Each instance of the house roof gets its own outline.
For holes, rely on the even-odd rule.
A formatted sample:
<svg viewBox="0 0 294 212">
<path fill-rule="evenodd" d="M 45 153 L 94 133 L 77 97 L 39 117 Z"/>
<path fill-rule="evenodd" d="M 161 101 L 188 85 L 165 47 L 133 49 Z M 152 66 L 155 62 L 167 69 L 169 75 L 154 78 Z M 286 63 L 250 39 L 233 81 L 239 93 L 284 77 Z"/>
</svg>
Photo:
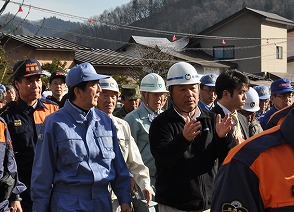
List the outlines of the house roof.
<svg viewBox="0 0 294 212">
<path fill-rule="evenodd" d="M 267 12 L 254 9 L 248 8 L 244 8 L 244 9 L 252 12 L 260 16 L 260 18 L 265 19 L 267 21 L 275 22 L 278 23 L 288 25 L 292 25 L 293 27 L 294 23 L 293 21 L 280 16 L 276 14 Z"/>
<path fill-rule="evenodd" d="M 294 26 L 294 22 L 293 21 L 280 16 L 276 14 L 262 11 L 246 7 L 241 10 L 226 18 L 210 27 L 206 29 L 199 33 L 197 34 L 203 35 L 201 34 L 206 34 L 212 31 L 229 22 L 236 18 L 245 14 L 245 13 L 249 13 L 254 15 L 258 17 L 263 20 L 276 23 L 292 26 Z"/>
<path fill-rule="evenodd" d="M 142 63 L 140 59 L 134 58 L 118 52 L 108 49 L 92 49 L 61 38 L 51 37 L 30 36 L 5 34 L 1 39 L 7 39 L 4 42 L 8 39 L 13 39 L 25 44 L 29 45 L 37 49 L 48 50 L 54 49 L 55 50 L 67 50 L 75 52 L 75 60 L 77 63 L 88 62 L 93 65 L 102 66 L 142 66 Z"/>
<path fill-rule="evenodd" d="M 213 57 L 207 54 L 203 51 L 197 50 L 196 51 L 190 50 L 188 51 L 184 49 L 189 45 L 191 39 L 194 38 L 185 37 L 174 42 L 171 42 L 166 38 L 150 37 L 136 36 L 132 36 L 129 40 L 129 44 L 127 44 L 117 50 L 119 51 L 131 45 L 136 44 L 142 45 L 147 47 L 159 49 L 162 53 L 168 54 L 176 58 L 183 60 L 203 66 L 209 67 L 220 68 L 236 68 L 237 64 L 232 63 L 228 62 L 216 62 Z"/>
<path fill-rule="evenodd" d="M 73 50 L 77 49 L 82 50 L 80 49 L 86 50 L 90 50 L 90 48 L 75 43 L 61 38 L 53 37 L 46 37 L 34 36 L 18 35 L 6 34 L 2 34 L 5 36 L 2 36 L 1 40 L 6 39 L 13 39 L 31 46 L 37 49 L 45 49 L 64 50 Z"/>
<path fill-rule="evenodd" d="M 167 38 L 153 37 L 135 36 L 131 36 L 127 44 L 124 45 L 116 50 L 117 51 L 122 51 L 132 45 L 137 44 L 147 47 L 155 48 L 159 47 L 163 47 L 171 44 L 171 43 Z"/>
<path fill-rule="evenodd" d="M 135 43 L 140 44 L 146 46 L 156 48 L 154 47 L 159 47 L 163 46 L 170 45 L 171 42 L 166 38 L 155 37 L 151 37 L 135 36 L 131 36 L 129 43 Z"/>
<path fill-rule="evenodd" d="M 117 52 L 109 49 L 94 49 L 90 50 L 76 50 L 75 53 L 75 61 L 78 63 L 88 62 L 92 64 L 94 66 L 106 66 L 110 65 L 115 66 L 142 66 L 142 61 L 139 59 L 131 57 L 122 53 Z"/>
</svg>

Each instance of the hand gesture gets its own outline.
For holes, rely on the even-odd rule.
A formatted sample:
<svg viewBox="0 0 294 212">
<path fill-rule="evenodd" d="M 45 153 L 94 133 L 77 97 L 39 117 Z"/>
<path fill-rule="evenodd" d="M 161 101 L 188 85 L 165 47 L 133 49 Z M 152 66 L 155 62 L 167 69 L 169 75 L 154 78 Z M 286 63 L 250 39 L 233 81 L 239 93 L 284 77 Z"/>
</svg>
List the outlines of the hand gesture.
<svg viewBox="0 0 294 212">
<path fill-rule="evenodd" d="M 201 125 L 200 121 L 195 120 L 191 120 L 188 116 L 187 119 L 187 120 L 184 127 L 183 132 L 183 136 L 184 136 L 186 140 L 191 141 L 193 141 L 195 137 L 196 137 L 200 134 L 201 130 Z"/>
<path fill-rule="evenodd" d="M 232 126 L 232 118 L 228 115 L 230 114 L 226 114 L 223 120 L 221 120 L 221 115 L 219 114 L 217 114 L 216 119 L 216 132 L 219 137 L 222 138 L 226 137 L 230 130 L 231 130 Z"/>
</svg>

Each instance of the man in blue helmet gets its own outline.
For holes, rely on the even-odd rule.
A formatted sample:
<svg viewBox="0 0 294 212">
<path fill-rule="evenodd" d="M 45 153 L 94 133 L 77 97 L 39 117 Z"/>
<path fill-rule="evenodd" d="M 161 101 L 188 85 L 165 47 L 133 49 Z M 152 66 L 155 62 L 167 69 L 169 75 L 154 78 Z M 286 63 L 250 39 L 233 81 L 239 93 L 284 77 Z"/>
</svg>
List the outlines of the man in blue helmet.
<svg viewBox="0 0 294 212">
<path fill-rule="evenodd" d="M 259 119 L 261 125 L 264 130 L 266 129 L 266 126 L 271 116 L 272 115 L 279 110 L 280 110 L 291 105 L 292 105 L 293 99 L 293 88 L 290 80 L 286 78 L 282 78 L 282 79 L 275 80 L 271 85 L 270 89 L 271 91 L 270 102 L 271 100 L 273 107 L 272 105 L 271 109 L 261 116 Z"/>
<path fill-rule="evenodd" d="M 219 75 L 213 74 L 207 74 L 209 75 L 204 75 L 200 80 L 200 92 L 199 96 L 200 96 L 198 104 L 203 110 L 209 110 L 209 111 L 213 108 L 215 104 L 214 105 L 217 96 L 215 90 L 215 83 L 218 76 Z"/>
</svg>

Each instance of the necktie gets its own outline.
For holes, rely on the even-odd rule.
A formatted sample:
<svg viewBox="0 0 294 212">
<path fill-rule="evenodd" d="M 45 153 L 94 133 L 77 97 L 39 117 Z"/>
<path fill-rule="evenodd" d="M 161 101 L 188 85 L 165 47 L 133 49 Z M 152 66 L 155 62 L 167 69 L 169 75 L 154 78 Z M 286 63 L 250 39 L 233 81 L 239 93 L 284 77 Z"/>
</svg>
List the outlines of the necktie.
<svg viewBox="0 0 294 212">
<path fill-rule="evenodd" d="M 238 115 L 236 111 L 232 113 L 231 112 L 231 116 L 233 121 L 233 133 L 234 137 L 236 137 L 243 138 L 239 122 L 238 117 Z"/>
</svg>

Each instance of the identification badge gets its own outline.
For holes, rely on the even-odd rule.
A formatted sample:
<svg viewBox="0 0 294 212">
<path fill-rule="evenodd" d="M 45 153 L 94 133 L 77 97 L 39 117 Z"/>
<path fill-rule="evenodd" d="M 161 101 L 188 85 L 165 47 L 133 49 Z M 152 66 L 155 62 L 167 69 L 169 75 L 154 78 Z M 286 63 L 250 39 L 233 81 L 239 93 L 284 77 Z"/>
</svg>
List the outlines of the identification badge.
<svg viewBox="0 0 294 212">
<path fill-rule="evenodd" d="M 43 140 L 44 137 L 43 134 L 39 134 L 38 136 L 38 140 Z"/>
<path fill-rule="evenodd" d="M 22 126 L 22 124 L 21 120 L 14 120 L 14 126 L 18 127 L 16 126 Z"/>
</svg>

